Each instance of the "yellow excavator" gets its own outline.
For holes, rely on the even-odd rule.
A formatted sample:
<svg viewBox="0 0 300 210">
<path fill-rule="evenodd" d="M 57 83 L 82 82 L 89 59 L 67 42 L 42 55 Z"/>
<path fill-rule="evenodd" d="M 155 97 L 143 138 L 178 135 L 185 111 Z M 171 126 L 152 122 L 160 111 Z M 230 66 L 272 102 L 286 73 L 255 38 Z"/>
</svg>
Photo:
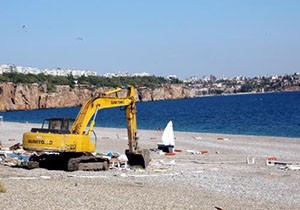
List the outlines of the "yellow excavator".
<svg viewBox="0 0 300 210">
<path fill-rule="evenodd" d="M 83 105 L 75 120 L 68 118 L 52 118 L 44 120 L 43 124 L 41 128 L 32 128 L 30 132 L 23 133 L 23 146 L 25 150 L 35 152 L 29 159 L 28 168 L 30 169 L 38 167 L 57 170 L 60 169 L 69 171 L 82 170 L 107 170 L 109 167 L 109 159 L 105 157 L 93 156 L 96 149 L 95 142 L 91 139 L 91 135 L 94 131 L 93 130 L 97 113 L 100 109 L 116 107 L 125 107 L 128 137 L 128 148 L 125 152 L 128 158 L 128 164 L 133 166 L 137 165 L 144 168 L 148 165 L 150 158 L 149 150 L 145 149 L 140 149 L 138 145 L 136 114 L 135 91 L 133 86 L 127 86 L 127 97 L 118 97 L 117 93 L 123 89 L 119 88 L 103 93 L 86 101 Z"/>
</svg>

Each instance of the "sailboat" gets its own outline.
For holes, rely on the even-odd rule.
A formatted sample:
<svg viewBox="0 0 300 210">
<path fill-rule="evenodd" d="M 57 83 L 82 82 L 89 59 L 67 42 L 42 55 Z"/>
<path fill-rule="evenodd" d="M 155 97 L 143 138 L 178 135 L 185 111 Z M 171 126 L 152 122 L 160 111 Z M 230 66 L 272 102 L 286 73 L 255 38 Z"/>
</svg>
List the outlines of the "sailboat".
<svg viewBox="0 0 300 210">
<path fill-rule="evenodd" d="M 159 142 L 158 145 L 158 149 L 162 150 L 164 152 L 173 152 L 175 144 L 174 137 L 173 125 L 172 121 L 169 121 L 165 129 L 164 130 L 162 137 L 162 142 Z"/>
</svg>

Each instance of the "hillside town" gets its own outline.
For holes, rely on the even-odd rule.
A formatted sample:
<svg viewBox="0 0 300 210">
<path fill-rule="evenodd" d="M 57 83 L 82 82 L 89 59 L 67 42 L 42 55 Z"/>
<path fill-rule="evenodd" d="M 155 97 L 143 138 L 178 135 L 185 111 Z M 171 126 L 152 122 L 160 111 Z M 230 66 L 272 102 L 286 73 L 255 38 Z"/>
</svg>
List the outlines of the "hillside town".
<svg viewBox="0 0 300 210">
<path fill-rule="evenodd" d="M 31 67 L 17 66 L 13 64 L 0 64 L 0 74 L 7 73 L 11 73 L 30 74 L 35 74 L 33 75 L 41 74 L 57 76 L 65 76 L 72 75 L 76 77 L 85 76 L 97 76 L 97 72 L 96 71 L 86 70 L 82 70 L 67 68 L 60 68 L 60 67 L 48 69 L 49 68 L 41 69 L 35 67 Z"/>
<path fill-rule="evenodd" d="M 161 81 L 166 82 L 180 84 L 193 91 L 193 96 L 214 95 L 222 95 L 240 93 L 259 93 L 281 91 L 295 91 L 300 90 L 300 73 L 298 72 L 293 74 L 285 75 L 257 76 L 252 78 L 243 76 L 238 76 L 230 78 L 226 77 L 217 78 L 216 76 L 212 75 L 204 76 L 201 78 L 194 76 L 180 81 L 175 74 L 169 75 L 162 80 L 157 81 L 156 87 L 163 85 Z M 42 74 L 47 75 L 67 77 L 71 75 L 73 80 L 71 83 L 75 81 L 76 84 L 81 81 L 85 82 L 84 87 L 92 87 L 96 84 L 85 84 L 90 80 L 81 79 L 90 77 L 103 78 L 109 78 L 112 82 L 115 78 L 147 78 L 151 77 L 156 78 L 162 78 L 146 72 L 140 73 L 116 72 L 118 73 L 106 73 L 101 76 L 97 75 L 96 71 L 65 68 L 39 69 L 40 68 L 18 66 L 11 64 L 0 64 L 0 75 L 7 73 L 26 74 L 30 74 L 37 75 Z M 147 83 L 145 81 L 144 84 L 135 84 L 139 87 L 150 88 L 155 88 L 155 86 L 147 87 Z M 120 83 L 120 79 L 116 79 L 118 80 Z"/>
<path fill-rule="evenodd" d="M 208 76 L 204 76 L 201 80 L 196 77 L 191 77 L 183 82 L 189 87 L 196 90 L 195 95 L 216 95 L 223 94 L 246 93 L 257 93 L 287 91 L 295 91 L 300 90 L 300 72 L 288 75 L 257 76 L 252 78 L 243 76 L 238 76 L 231 78 L 222 78 L 218 79 L 212 75 Z"/>
<path fill-rule="evenodd" d="M 50 68 L 40 69 L 35 67 L 31 67 L 17 66 L 13 64 L 0 64 L 0 75 L 4 73 L 10 73 L 31 74 L 35 74 L 33 75 L 42 74 L 56 76 L 67 76 L 72 75 L 73 77 L 90 76 L 97 76 L 97 72 L 95 71 L 89 70 L 85 70 L 66 68 L 59 68 L 61 67 L 54 68 L 48 69 Z M 108 78 L 119 77 L 140 76 L 154 76 L 150 74 L 145 72 L 141 73 L 137 73 L 131 74 L 127 72 L 120 72 L 120 71 L 116 73 L 106 73 L 102 76 Z"/>
</svg>

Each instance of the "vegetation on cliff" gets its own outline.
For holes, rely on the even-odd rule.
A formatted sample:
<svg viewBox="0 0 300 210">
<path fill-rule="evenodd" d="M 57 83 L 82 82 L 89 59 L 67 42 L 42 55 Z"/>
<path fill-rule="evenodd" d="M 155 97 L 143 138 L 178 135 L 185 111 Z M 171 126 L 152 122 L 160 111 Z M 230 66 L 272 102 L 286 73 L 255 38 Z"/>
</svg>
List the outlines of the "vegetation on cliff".
<svg viewBox="0 0 300 210">
<path fill-rule="evenodd" d="M 125 86 L 130 84 L 135 86 L 138 87 L 143 87 L 154 88 L 152 89 L 159 87 L 164 84 L 170 83 L 173 84 L 177 84 L 182 83 L 179 79 L 173 80 L 169 80 L 162 77 L 152 76 L 136 76 L 132 77 L 128 76 L 120 77 L 113 77 L 111 78 L 107 77 L 95 76 L 91 76 L 85 77 L 87 76 L 82 76 L 78 78 L 78 84 L 88 84 L 92 85 L 96 87 L 118 87 Z"/>
<path fill-rule="evenodd" d="M 9 73 L 3 73 L 0 77 L 0 81 L 5 82 L 12 82 L 16 84 L 18 83 L 27 84 L 37 83 L 38 84 L 46 84 L 48 92 L 52 92 L 55 91 L 55 85 L 69 85 L 72 89 L 76 86 L 81 86 L 89 88 L 108 87 L 118 87 L 125 86 L 130 84 L 139 87 L 145 87 L 153 89 L 160 87 L 164 84 L 178 84 L 182 83 L 180 80 L 176 79 L 169 80 L 162 77 L 152 76 L 148 76 L 140 77 L 142 76 L 128 77 L 130 76 L 124 77 L 114 77 L 110 78 L 101 76 L 83 76 L 76 78 L 71 75 L 65 76 L 57 76 L 41 74 L 31 74 Z"/>
</svg>

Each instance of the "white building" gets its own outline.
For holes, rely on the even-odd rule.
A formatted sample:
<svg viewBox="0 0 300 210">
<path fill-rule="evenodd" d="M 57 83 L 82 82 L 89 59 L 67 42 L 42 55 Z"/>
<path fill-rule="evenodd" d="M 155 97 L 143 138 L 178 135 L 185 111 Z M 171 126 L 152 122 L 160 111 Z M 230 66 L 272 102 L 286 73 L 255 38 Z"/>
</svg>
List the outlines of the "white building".
<svg viewBox="0 0 300 210">
<path fill-rule="evenodd" d="M 120 71 L 117 73 L 106 73 L 102 76 L 109 78 L 116 77 L 127 77 L 142 76 L 140 77 L 147 76 L 153 76 L 150 74 L 145 72 L 141 73 L 135 73 L 131 74 L 127 72 L 120 72 Z"/>
<path fill-rule="evenodd" d="M 14 72 L 16 67 L 14 66 L 16 65 L 6 64 L 1 64 L 0 67 L 0 72 L 1 74 L 5 73 L 9 73 Z"/>
<path fill-rule="evenodd" d="M 138 76 L 142 77 L 147 76 L 154 76 L 150 74 L 145 72 L 141 72 L 143 73 L 135 73 L 131 75 L 134 76 Z"/>
<path fill-rule="evenodd" d="M 197 76 L 193 76 L 191 77 L 190 77 L 184 80 L 183 82 L 188 83 L 194 83 L 198 81 L 198 77 Z"/>
<path fill-rule="evenodd" d="M 87 76 L 97 76 L 97 72 L 89 70 L 84 70 L 59 68 L 48 69 L 48 68 L 42 70 L 34 67 L 29 67 L 17 66 L 9 64 L 0 64 L 0 74 L 7 73 L 12 73 L 12 72 L 24 74 L 37 74 L 44 73 L 45 75 L 62 76 L 67 76 L 71 74 L 72 75 L 75 77 L 79 77 L 84 75 Z"/>
<path fill-rule="evenodd" d="M 177 75 L 169 75 L 168 74 L 167 79 L 177 79 Z"/>
</svg>

